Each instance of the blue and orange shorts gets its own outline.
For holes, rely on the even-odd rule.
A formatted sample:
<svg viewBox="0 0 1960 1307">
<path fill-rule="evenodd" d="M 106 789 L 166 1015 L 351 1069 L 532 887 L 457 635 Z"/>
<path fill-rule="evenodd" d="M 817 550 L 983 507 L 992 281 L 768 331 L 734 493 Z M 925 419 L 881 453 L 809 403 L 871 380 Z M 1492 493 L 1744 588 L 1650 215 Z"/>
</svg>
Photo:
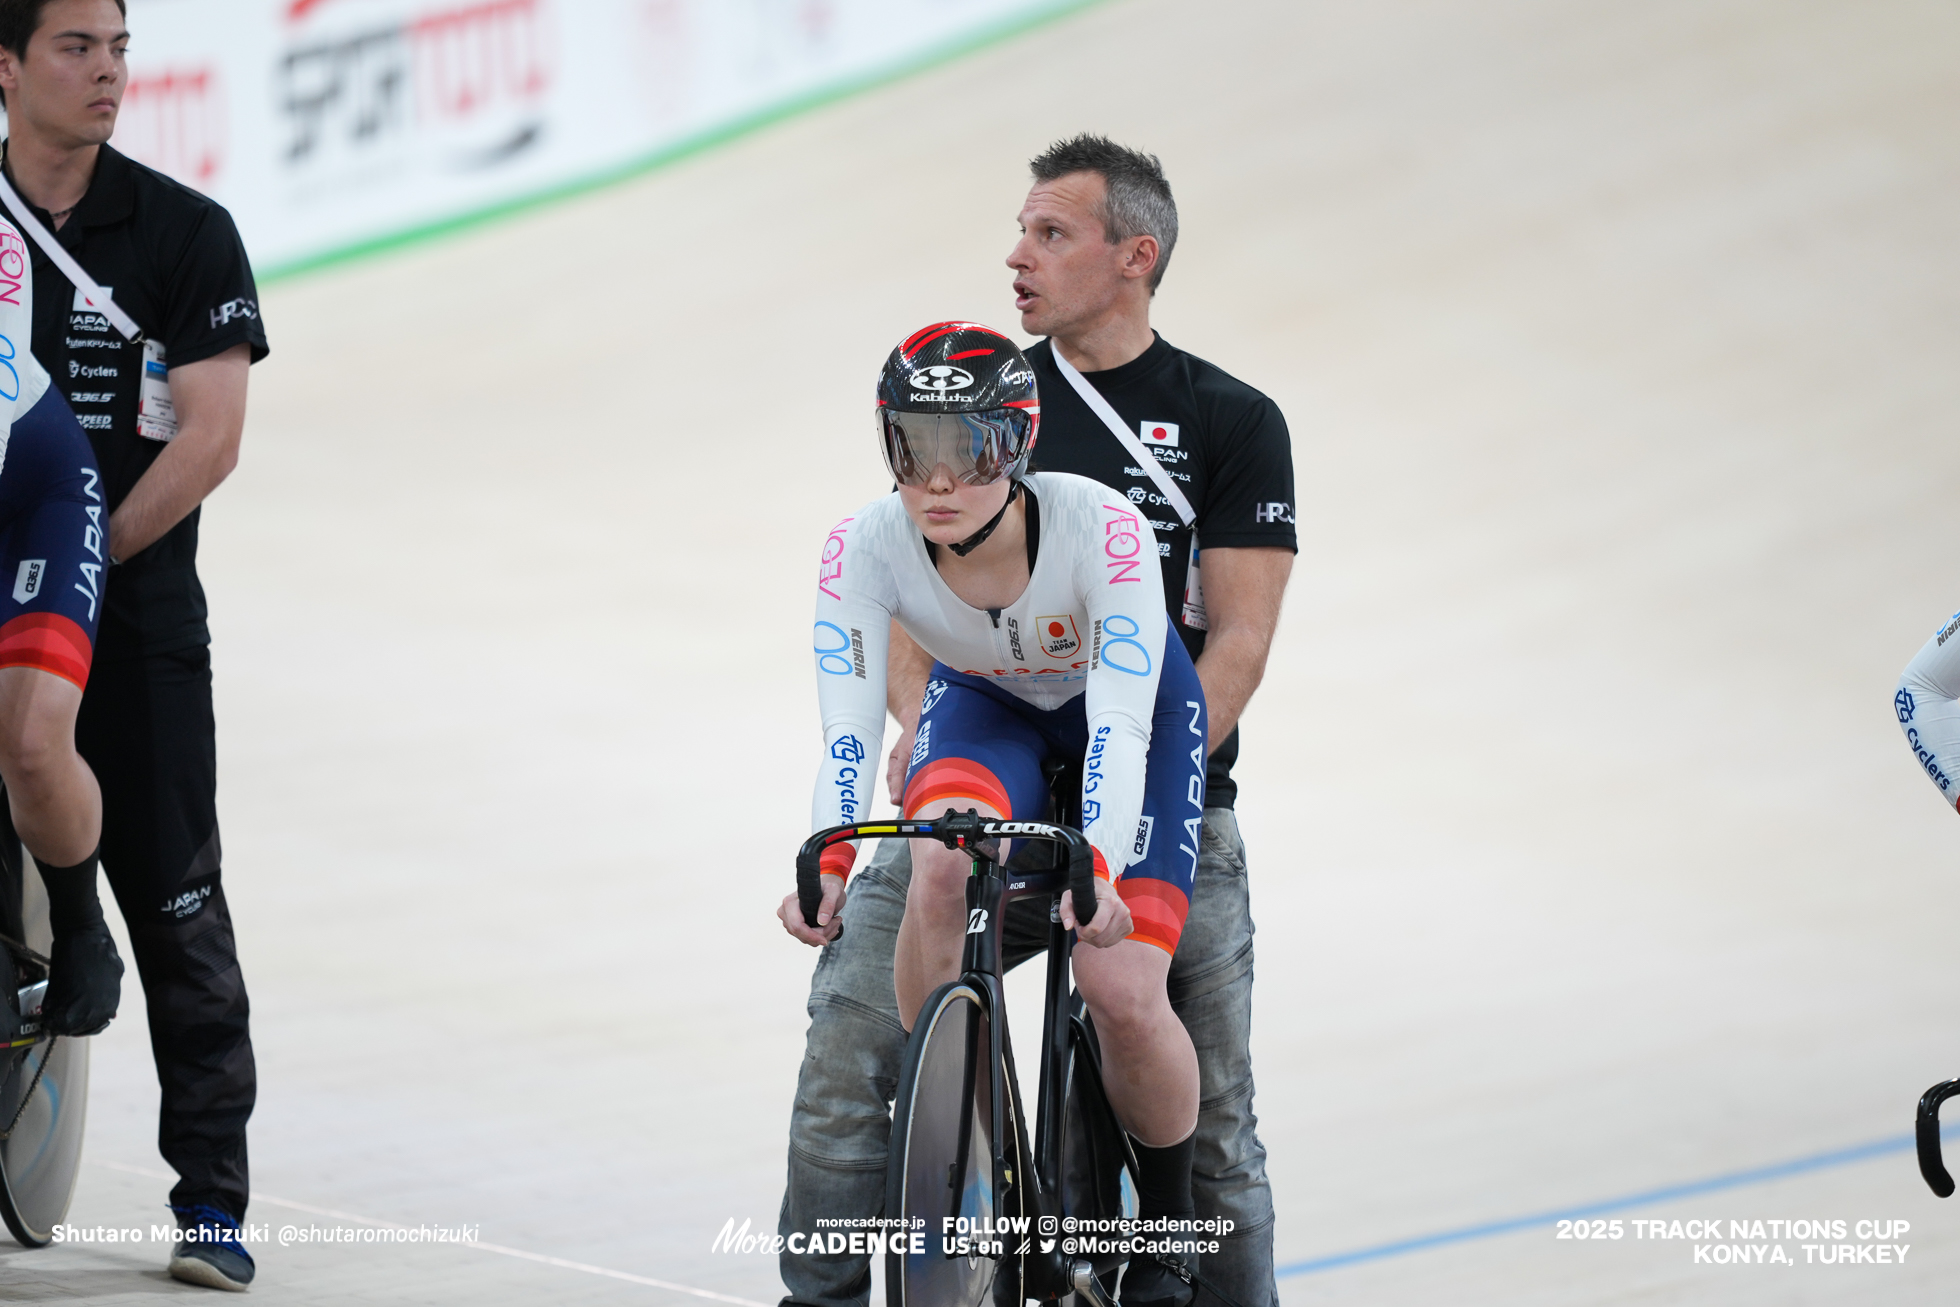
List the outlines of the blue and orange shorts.
<svg viewBox="0 0 1960 1307">
<path fill-rule="evenodd" d="M 934 663 L 924 696 L 917 737 L 901 807 L 908 816 L 932 816 L 979 801 L 990 804 L 1007 820 L 1043 820 L 1049 816 L 1050 796 L 1042 765 L 1052 757 L 1083 758 L 1089 744 L 1084 695 L 1048 711 L 1031 705 L 990 681 Z M 1174 629 L 1167 632 L 1147 757 L 1143 807 L 1128 867 L 1116 884 L 1136 923 L 1130 937 L 1174 953 L 1188 914 L 1202 831 L 1207 723 L 1203 692 L 1188 653 Z"/>
<path fill-rule="evenodd" d="M 33 667 L 85 687 L 90 670 L 108 569 L 108 510 L 96 459 L 87 438 L 61 393 L 54 386 L 11 426 L 0 462 L 0 667 Z"/>
</svg>

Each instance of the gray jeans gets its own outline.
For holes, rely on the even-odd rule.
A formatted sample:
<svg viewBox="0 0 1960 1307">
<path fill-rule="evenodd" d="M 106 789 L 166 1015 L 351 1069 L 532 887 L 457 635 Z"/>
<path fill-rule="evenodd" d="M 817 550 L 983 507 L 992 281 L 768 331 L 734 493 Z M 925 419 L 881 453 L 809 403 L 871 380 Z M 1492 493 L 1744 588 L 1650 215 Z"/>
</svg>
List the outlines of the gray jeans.
<svg viewBox="0 0 1960 1307">
<path fill-rule="evenodd" d="M 818 1218 L 869 1217 L 883 1212 L 890 1118 L 905 1040 L 894 1002 L 893 955 L 911 870 L 906 840 L 887 840 L 850 881 L 841 939 L 823 949 L 814 972 L 808 1008 L 811 1019 L 791 1122 L 787 1186 L 779 1218 L 779 1234 L 816 1231 Z M 1257 1138 L 1249 1051 L 1254 929 L 1250 914 L 1243 846 L 1232 810 L 1212 807 L 1205 812 L 1203 844 L 1189 913 L 1168 978 L 1170 1001 L 1192 1036 L 1200 1067 L 1201 1093 L 1193 1183 L 1198 1216 L 1230 1218 L 1237 1226 L 1218 1253 L 1202 1256 L 1199 1270 L 1244 1307 L 1276 1307 L 1272 1207 L 1263 1146 Z M 870 1264 L 867 1255 L 796 1255 L 785 1251 L 780 1260 L 786 1307 L 862 1307 L 870 1297 Z M 1214 1296 L 1201 1290 L 1193 1307 L 1221 1307 Z M 1026 947 L 1008 952 L 1008 966 L 1028 956 Z"/>
</svg>

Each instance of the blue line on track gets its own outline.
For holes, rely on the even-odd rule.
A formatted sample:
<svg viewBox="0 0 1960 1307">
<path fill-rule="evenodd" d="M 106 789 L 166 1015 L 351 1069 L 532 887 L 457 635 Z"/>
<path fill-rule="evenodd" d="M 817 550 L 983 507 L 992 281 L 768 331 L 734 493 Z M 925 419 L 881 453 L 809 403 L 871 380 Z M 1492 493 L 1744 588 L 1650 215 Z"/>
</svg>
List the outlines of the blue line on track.
<svg viewBox="0 0 1960 1307">
<path fill-rule="evenodd" d="M 1909 1134 L 1695 1181 L 1663 1187 L 1586 1204 L 1434 1233 L 1296 1262 L 1277 1268 L 1275 1275 L 1279 1278 L 1318 1273 L 1363 1262 L 1380 1260 L 1431 1248 L 1476 1240 L 1552 1224 L 1556 1221 L 1594 1216 L 1717 1191 L 1747 1186 L 1807 1172 L 1837 1167 L 1915 1149 L 1914 1135 Z M 1949 1138 L 1960 1129 L 1960 1125 L 1944 1127 L 1942 1137 Z"/>
</svg>

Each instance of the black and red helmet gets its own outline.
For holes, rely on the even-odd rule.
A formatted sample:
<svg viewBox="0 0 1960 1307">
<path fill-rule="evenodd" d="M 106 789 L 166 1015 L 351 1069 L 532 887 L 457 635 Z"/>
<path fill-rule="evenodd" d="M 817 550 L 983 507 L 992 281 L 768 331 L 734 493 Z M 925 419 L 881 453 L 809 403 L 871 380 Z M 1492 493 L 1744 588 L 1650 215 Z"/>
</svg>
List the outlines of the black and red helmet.
<svg viewBox="0 0 1960 1307">
<path fill-rule="evenodd" d="M 1038 434 L 1039 402 L 1033 369 L 1012 341 L 981 324 L 943 321 L 914 332 L 894 349 L 882 369 L 877 388 L 878 419 L 882 449 L 894 478 L 903 484 L 922 485 L 942 462 L 966 484 L 985 485 L 1009 476 L 1018 481 L 1025 473 Z"/>
</svg>

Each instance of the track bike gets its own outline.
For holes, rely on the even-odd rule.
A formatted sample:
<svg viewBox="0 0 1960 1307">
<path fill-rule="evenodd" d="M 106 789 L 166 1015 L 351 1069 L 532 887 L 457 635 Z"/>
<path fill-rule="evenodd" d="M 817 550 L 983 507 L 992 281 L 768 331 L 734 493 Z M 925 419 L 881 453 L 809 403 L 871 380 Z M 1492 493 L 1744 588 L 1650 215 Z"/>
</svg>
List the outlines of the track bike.
<svg viewBox="0 0 1960 1307">
<path fill-rule="evenodd" d="M 1126 1174 L 1133 1192 L 1136 1160 L 1103 1088 L 1093 1022 L 1068 980 L 1069 933 L 1058 911 L 1064 888 L 1081 904 L 1096 902 L 1091 848 L 1079 831 L 1066 825 L 993 819 L 949 811 L 939 819 L 861 822 L 820 831 L 804 844 L 797 857 L 799 899 L 805 921 L 813 927 L 821 896 L 819 865 L 823 849 L 840 841 L 869 838 L 933 839 L 971 856 L 966 898 L 968 924 L 959 978 L 936 989 L 920 1011 L 907 1046 L 895 1101 L 887 1184 L 885 1252 L 888 1307 L 975 1307 L 990 1297 L 1001 1306 L 1076 1297 L 1093 1307 L 1113 1307 L 1115 1274 L 1126 1258 L 1116 1237 L 1071 1239 L 1060 1223 L 1124 1217 Z M 1001 979 L 1001 932 L 1008 903 L 1028 896 L 1048 896 L 1048 946 L 1037 1109 L 1033 1148 L 1015 1070 Z M 1001 839 L 1055 846 L 1060 856 L 1044 867 L 1019 852 L 1005 865 L 999 855 Z M 1059 799 L 1070 788 L 1061 769 L 1049 770 Z"/>
<path fill-rule="evenodd" d="M 0 1216 L 16 1240 L 29 1248 L 45 1246 L 67 1213 L 77 1180 L 85 1123 L 89 1068 L 89 1043 L 86 1039 L 54 1037 L 41 1025 L 41 1010 L 48 979 L 47 951 L 52 944 L 45 893 L 13 827 L 4 791 L 0 788 Z"/>
</svg>

